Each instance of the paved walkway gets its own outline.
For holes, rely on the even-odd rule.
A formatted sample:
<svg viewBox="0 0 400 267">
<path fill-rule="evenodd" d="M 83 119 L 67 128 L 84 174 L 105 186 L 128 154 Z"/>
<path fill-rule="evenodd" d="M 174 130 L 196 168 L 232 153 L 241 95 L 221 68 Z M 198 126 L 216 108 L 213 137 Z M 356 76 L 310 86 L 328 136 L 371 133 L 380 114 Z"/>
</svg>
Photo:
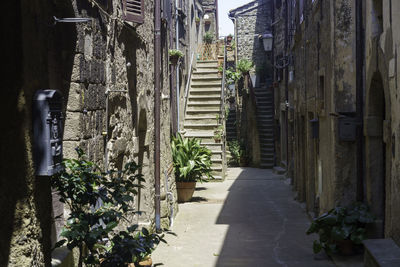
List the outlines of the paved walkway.
<svg viewBox="0 0 400 267">
<path fill-rule="evenodd" d="M 169 244 L 161 244 L 152 255 L 155 266 L 176 267 L 258 267 L 293 266 L 316 267 L 335 266 L 332 262 L 326 259 L 315 260 L 312 250 L 312 243 L 314 238 L 305 234 L 306 230 L 310 224 L 306 214 L 301 208 L 299 203 L 293 200 L 293 194 L 290 187 L 281 177 L 274 174 L 270 170 L 247 168 L 230 168 L 227 179 L 221 183 L 204 183 L 198 185 L 192 202 L 179 205 L 179 211 L 172 230 L 177 236 L 168 235 L 166 239 Z"/>
</svg>

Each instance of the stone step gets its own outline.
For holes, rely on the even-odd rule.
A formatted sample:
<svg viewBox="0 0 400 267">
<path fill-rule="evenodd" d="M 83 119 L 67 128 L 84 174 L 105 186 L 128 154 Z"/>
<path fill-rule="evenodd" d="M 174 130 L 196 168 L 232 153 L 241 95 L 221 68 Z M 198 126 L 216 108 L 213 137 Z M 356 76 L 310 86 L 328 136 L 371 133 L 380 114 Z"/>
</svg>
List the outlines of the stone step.
<svg viewBox="0 0 400 267">
<path fill-rule="evenodd" d="M 197 108 L 191 107 L 192 108 L 188 108 L 186 112 L 189 113 L 203 114 L 204 113 L 220 113 L 220 108 L 218 107 L 211 107 L 207 108 L 201 107 Z"/>
<path fill-rule="evenodd" d="M 212 80 L 208 81 L 202 80 L 193 80 L 191 84 L 192 89 L 193 88 L 198 87 L 218 88 L 221 91 L 222 84 L 221 81 L 217 82 L 219 81 Z"/>
<path fill-rule="evenodd" d="M 188 98 L 190 103 L 191 100 L 195 101 L 206 100 L 206 101 L 211 100 L 219 100 L 220 102 L 221 98 L 220 95 L 189 95 Z"/>
<path fill-rule="evenodd" d="M 190 106 L 212 106 L 216 105 L 217 106 L 221 106 L 221 101 L 219 100 L 210 100 L 196 101 L 193 100 L 189 101 L 187 105 Z"/>
<path fill-rule="evenodd" d="M 211 67 L 208 71 L 208 69 L 200 69 L 193 72 L 193 75 L 203 76 L 204 75 L 214 75 L 214 74 L 218 75 L 218 70 L 216 69 L 211 69 Z"/>
<path fill-rule="evenodd" d="M 214 123 L 208 123 L 210 124 L 204 123 L 198 123 L 200 124 L 192 123 L 185 123 L 184 126 L 185 129 L 189 130 L 193 129 L 194 130 L 198 130 L 200 127 L 200 129 L 213 130 L 218 127 L 218 124 Z"/>
<path fill-rule="evenodd" d="M 210 83 L 214 83 L 218 82 L 221 83 L 221 78 L 216 76 L 192 76 L 192 83 L 195 82 Z"/>
</svg>

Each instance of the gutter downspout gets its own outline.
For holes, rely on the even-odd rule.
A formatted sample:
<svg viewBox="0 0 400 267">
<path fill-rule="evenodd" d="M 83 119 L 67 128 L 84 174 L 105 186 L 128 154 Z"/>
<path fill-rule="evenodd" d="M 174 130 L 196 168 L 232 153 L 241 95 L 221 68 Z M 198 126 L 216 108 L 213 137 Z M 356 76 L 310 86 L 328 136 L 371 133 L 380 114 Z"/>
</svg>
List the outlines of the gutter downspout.
<svg viewBox="0 0 400 267">
<path fill-rule="evenodd" d="M 180 88 L 179 79 L 179 61 L 178 64 L 176 66 L 176 96 L 177 116 L 177 128 L 176 126 L 177 132 L 180 132 L 180 102 L 179 104 L 180 95 L 179 86 Z M 179 21 L 178 0 L 175 1 L 175 5 L 176 25 L 176 30 L 175 28 L 176 36 L 176 50 L 179 50 Z"/>
<path fill-rule="evenodd" d="M 157 232 L 161 231 L 160 214 L 160 96 L 160 88 L 161 84 L 160 79 L 161 57 L 161 5 L 160 0 L 155 0 L 154 13 L 155 21 L 154 28 L 155 26 L 154 51 L 154 116 L 155 145 L 154 149 L 155 173 L 155 218 L 156 230 Z"/>
<path fill-rule="evenodd" d="M 286 111 L 285 122 L 286 134 L 286 138 L 285 143 L 286 141 L 286 172 L 287 176 L 289 174 L 290 176 L 289 168 L 290 164 L 289 155 L 289 118 L 288 120 L 289 114 L 289 107 L 288 76 L 288 64 L 284 64 L 286 65 L 285 70 L 285 91 Z M 285 14 L 284 12 L 285 20 L 285 35 L 284 52 L 287 56 L 289 55 L 288 50 L 288 1 L 285 1 Z"/>
<path fill-rule="evenodd" d="M 364 173 L 364 148 L 363 121 L 364 113 L 363 109 L 364 101 L 364 58 L 364 49 L 365 45 L 363 31 L 364 33 L 363 24 L 363 9 L 362 0 L 356 0 L 356 111 L 358 123 L 357 132 L 357 164 L 357 191 L 356 195 L 357 201 L 364 201 L 364 181 L 363 177 Z"/>
</svg>

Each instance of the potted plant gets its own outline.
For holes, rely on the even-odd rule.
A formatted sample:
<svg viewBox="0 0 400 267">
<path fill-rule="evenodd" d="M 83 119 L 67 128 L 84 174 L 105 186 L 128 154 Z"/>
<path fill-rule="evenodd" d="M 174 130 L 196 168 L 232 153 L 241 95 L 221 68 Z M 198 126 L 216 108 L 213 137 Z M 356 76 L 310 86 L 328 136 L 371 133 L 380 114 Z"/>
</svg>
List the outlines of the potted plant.
<svg viewBox="0 0 400 267">
<path fill-rule="evenodd" d="M 230 45 L 233 38 L 233 35 L 231 34 L 229 34 L 226 39 L 227 39 L 227 44 Z"/>
<path fill-rule="evenodd" d="M 204 34 L 203 39 L 203 41 L 207 44 L 211 44 L 213 42 L 214 38 L 214 36 L 212 32 L 208 31 Z"/>
<path fill-rule="evenodd" d="M 56 243 L 54 247 L 59 247 L 65 244 L 70 250 L 77 248 L 79 252 L 78 265 L 80 267 L 85 263 L 89 265 L 94 264 L 99 264 L 99 258 L 101 251 L 105 246 L 103 240 L 111 239 L 115 232 L 116 228 L 124 216 L 128 213 L 133 215 L 138 212 L 132 210 L 131 203 L 133 196 L 137 194 L 137 189 L 143 187 L 139 184 L 144 181 L 141 174 L 137 173 L 140 167 L 134 162 L 127 163 L 121 171 L 113 170 L 106 173 L 101 172 L 99 167 L 87 159 L 81 148 L 77 148 L 78 159 L 67 159 L 63 161 L 64 171 L 57 174 L 52 177 L 51 182 L 53 189 L 57 190 L 60 197 L 60 201 L 64 203 L 69 207 L 70 213 L 65 225 L 61 233 L 62 240 Z"/>
<path fill-rule="evenodd" d="M 374 222 L 374 218 L 365 204 L 361 203 L 356 203 L 349 207 L 336 207 L 314 219 L 310 227 L 307 231 L 307 234 L 317 233 L 319 236 L 319 240 L 315 240 L 313 244 L 313 249 L 314 253 L 318 253 L 323 249 L 329 254 L 339 252 L 345 255 L 350 255 L 354 253 L 354 247 L 361 244 L 361 242 L 366 238 L 366 225 Z"/>
<path fill-rule="evenodd" d="M 253 66 L 253 62 L 250 61 L 246 59 L 243 59 L 239 61 L 237 67 L 238 72 L 244 77 L 246 75 L 252 70 Z"/>
<path fill-rule="evenodd" d="M 137 225 L 129 228 L 125 231 L 121 231 L 117 236 L 116 234 L 111 240 L 112 247 L 105 252 L 102 256 L 103 259 L 100 265 L 102 267 L 124 266 L 135 267 L 151 267 L 152 263 L 151 254 L 160 242 L 165 242 L 162 234 L 161 236 L 155 233 L 150 233 L 145 227 L 140 231 L 137 230 Z"/>
<path fill-rule="evenodd" d="M 198 17 L 196 17 L 195 20 L 196 26 L 199 26 L 200 22 L 200 18 Z"/>
<path fill-rule="evenodd" d="M 208 179 L 212 179 L 211 158 L 211 151 L 207 148 L 201 145 L 199 140 L 195 138 L 184 138 L 178 132 L 177 137 L 173 137 L 171 143 L 172 155 L 178 194 L 178 202 L 184 202 L 188 201 L 192 198 L 197 181 L 205 181 L 204 176 Z"/>
<path fill-rule="evenodd" d="M 177 65 L 179 59 L 183 57 L 183 53 L 180 50 L 172 49 L 170 50 L 169 51 L 169 55 L 170 63 L 173 65 Z"/>
</svg>

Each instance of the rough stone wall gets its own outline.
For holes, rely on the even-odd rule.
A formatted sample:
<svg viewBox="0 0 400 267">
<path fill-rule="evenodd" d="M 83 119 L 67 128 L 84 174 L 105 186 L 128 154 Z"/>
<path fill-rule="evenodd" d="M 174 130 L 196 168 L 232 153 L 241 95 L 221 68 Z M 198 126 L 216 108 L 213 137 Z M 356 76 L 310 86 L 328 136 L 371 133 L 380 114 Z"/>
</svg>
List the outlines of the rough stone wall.
<svg viewBox="0 0 400 267">
<path fill-rule="evenodd" d="M 255 67 L 264 65 L 266 60 L 262 39 L 258 38 L 263 34 L 267 32 L 271 32 L 272 14 L 270 2 L 269 0 L 257 0 L 259 1 L 254 1 L 240 8 L 230 12 L 237 20 L 236 36 L 238 60 L 245 59 L 252 61 L 254 63 Z"/>
<path fill-rule="evenodd" d="M 366 159 L 366 197 L 368 202 L 376 212 L 380 221 L 384 236 L 393 238 L 398 245 L 400 245 L 400 227 L 398 222 L 400 218 L 400 198 L 398 193 L 400 189 L 400 167 L 399 152 L 400 125 L 398 91 L 398 80 L 400 76 L 398 49 L 400 42 L 399 25 L 400 19 L 398 15 L 400 8 L 400 3 L 396 1 L 374 1 L 366 2 L 365 11 L 365 44 L 366 68 L 364 128 Z"/>
<path fill-rule="evenodd" d="M 204 0 L 200 3 L 202 3 L 204 13 L 203 18 L 204 16 L 204 15 L 208 15 L 211 23 L 207 24 L 204 25 L 204 32 L 211 32 L 216 34 L 217 32 L 217 27 L 216 8 L 216 0 Z M 219 36 L 216 36 L 216 40 L 218 37 Z"/>
<path fill-rule="evenodd" d="M 64 158 L 77 157 L 74 148 L 78 145 L 84 149 L 90 158 L 103 167 L 121 168 L 127 161 L 134 160 L 143 166 L 141 171 L 146 180 L 145 187 L 132 205 L 146 213 L 140 218 L 130 217 L 130 224 L 139 222 L 150 227 L 154 225 L 154 89 L 154 16 L 153 1 L 145 1 L 145 22 L 141 25 L 128 25 L 122 21 L 122 10 L 119 1 L 109 1 L 109 7 L 92 5 L 89 1 L 55 1 L 50 2 L 34 1 L 7 3 L 8 11 L 4 17 L 3 27 L 9 34 L 11 42 L 7 44 L 5 63 L 9 66 L 5 81 L 6 89 L 2 103 L 2 144 L 1 148 L 2 176 L 0 190 L 2 220 L 0 224 L 1 235 L 0 248 L 0 266 L 39 266 L 50 265 L 51 253 L 50 246 L 58 234 L 51 222 L 52 194 L 48 177 L 35 177 L 32 155 L 32 102 L 34 93 L 40 89 L 58 89 L 64 96 Z M 163 100 L 161 106 L 161 193 L 165 194 L 165 172 L 172 162 L 170 151 L 170 118 L 168 56 L 167 27 L 163 27 L 162 50 L 162 68 L 161 75 Z M 88 17 L 92 19 L 89 23 L 59 23 L 53 25 L 52 17 Z M 165 199 L 162 203 L 162 223 L 165 228 L 169 222 Z M 176 195 L 173 174 L 169 176 L 169 189 Z M 62 205 L 54 205 L 54 210 L 63 211 Z M 113 90 L 123 90 L 128 92 L 110 92 Z M 178 206 L 174 203 L 175 215 Z"/>
</svg>

